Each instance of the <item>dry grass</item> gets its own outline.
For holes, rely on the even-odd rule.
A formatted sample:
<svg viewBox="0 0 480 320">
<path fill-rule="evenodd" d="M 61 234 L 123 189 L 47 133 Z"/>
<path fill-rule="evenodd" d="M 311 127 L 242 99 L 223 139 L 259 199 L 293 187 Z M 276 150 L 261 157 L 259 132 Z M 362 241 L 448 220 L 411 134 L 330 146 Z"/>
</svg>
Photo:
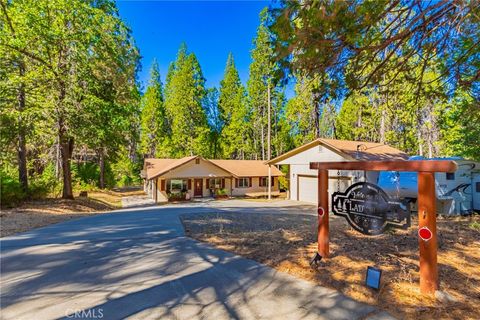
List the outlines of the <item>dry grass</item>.
<svg viewBox="0 0 480 320">
<path fill-rule="evenodd" d="M 128 189 L 116 189 L 109 191 L 100 191 L 88 192 L 88 198 L 82 198 L 78 197 L 74 200 L 68 200 L 51 198 L 35 201 L 28 201 L 15 208 L 7 209 L 2 209 L 0 215 L 0 237 L 4 237 L 10 235 L 55 223 L 81 217 L 100 214 L 109 211 L 120 208 L 122 205 L 121 200 L 123 196 L 127 196 L 144 194 L 142 190 L 130 188 Z"/>
<path fill-rule="evenodd" d="M 480 216 L 452 219 L 438 219 L 439 238 L 439 268 L 440 288 L 456 300 L 455 302 L 440 302 L 431 297 L 421 295 L 418 290 L 419 277 L 418 252 L 418 241 L 416 235 L 416 220 L 412 221 L 412 227 L 408 230 L 401 230 L 375 237 L 364 236 L 351 229 L 343 218 L 331 217 L 331 258 L 326 261 L 317 269 L 310 268 L 309 262 L 316 251 L 316 216 L 309 214 L 280 212 L 272 214 L 237 214 L 231 213 L 191 215 L 182 218 L 187 234 L 199 240 L 213 244 L 221 249 L 228 250 L 307 280 L 336 289 L 357 300 L 379 306 L 398 318 L 415 319 L 479 319 L 478 303 L 480 299 L 480 231 L 476 226 L 480 221 Z M 370 265 L 374 265 L 383 269 L 381 290 L 377 291 L 364 287 L 365 268 Z"/>
<path fill-rule="evenodd" d="M 130 187 L 132 188 L 118 188 L 111 190 L 100 190 L 88 192 L 88 197 L 97 201 L 103 202 L 103 203 L 114 208 L 122 208 L 122 197 L 130 196 L 143 195 L 146 193 L 143 190 L 143 189 L 135 187 L 136 188 Z"/>
</svg>

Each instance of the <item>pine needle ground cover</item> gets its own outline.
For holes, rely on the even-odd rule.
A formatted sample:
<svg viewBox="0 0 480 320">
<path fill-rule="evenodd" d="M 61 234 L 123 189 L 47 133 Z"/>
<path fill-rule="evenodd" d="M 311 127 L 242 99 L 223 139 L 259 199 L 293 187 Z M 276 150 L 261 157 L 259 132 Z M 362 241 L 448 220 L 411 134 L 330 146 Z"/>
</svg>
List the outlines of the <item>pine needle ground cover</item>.
<svg viewBox="0 0 480 320">
<path fill-rule="evenodd" d="M 324 262 L 315 270 L 308 265 L 316 250 L 316 229 L 317 219 L 311 210 L 302 210 L 295 212 L 279 209 L 274 212 L 261 213 L 236 213 L 228 212 L 186 215 L 182 219 L 187 235 L 196 239 L 260 262 L 279 270 L 321 285 L 339 290 L 347 296 L 379 307 L 402 319 L 478 319 L 478 303 L 480 296 L 480 215 L 461 218 L 438 218 L 439 244 L 438 256 L 440 288 L 448 298 L 439 300 L 419 294 L 419 263 L 416 218 L 412 222 L 412 227 L 408 230 L 396 230 L 390 233 L 374 237 L 365 236 L 351 229 L 343 218 L 330 216 L 330 242 L 331 258 Z M 383 269 L 381 289 L 377 291 L 365 287 L 364 283 L 367 266 L 373 266 Z"/>
<path fill-rule="evenodd" d="M 68 200 L 56 198 L 49 198 L 41 200 L 26 202 L 17 207 L 9 209 L 2 209 L 0 215 L 0 237 L 4 237 L 10 235 L 26 231 L 51 224 L 82 217 L 100 214 L 122 207 L 121 198 L 127 196 L 131 196 L 144 194 L 143 190 L 135 189 L 126 189 L 104 190 L 89 192 L 87 198 L 78 197 L 74 200 Z"/>
</svg>

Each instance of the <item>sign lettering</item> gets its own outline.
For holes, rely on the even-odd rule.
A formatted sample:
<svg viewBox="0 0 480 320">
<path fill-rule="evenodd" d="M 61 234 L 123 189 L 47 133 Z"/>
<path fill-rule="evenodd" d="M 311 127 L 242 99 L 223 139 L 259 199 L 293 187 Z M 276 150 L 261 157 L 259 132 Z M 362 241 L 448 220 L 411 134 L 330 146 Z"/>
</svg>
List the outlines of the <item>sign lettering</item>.
<svg viewBox="0 0 480 320">
<path fill-rule="evenodd" d="M 332 196 L 332 212 L 336 215 L 345 217 L 350 225 L 356 230 L 367 235 L 376 235 L 384 233 L 389 228 L 396 228 L 407 229 L 410 225 L 410 213 L 404 205 L 399 202 L 391 201 L 387 194 L 380 188 L 373 184 L 366 182 L 360 182 L 352 185 L 344 192 L 335 192 Z"/>
</svg>

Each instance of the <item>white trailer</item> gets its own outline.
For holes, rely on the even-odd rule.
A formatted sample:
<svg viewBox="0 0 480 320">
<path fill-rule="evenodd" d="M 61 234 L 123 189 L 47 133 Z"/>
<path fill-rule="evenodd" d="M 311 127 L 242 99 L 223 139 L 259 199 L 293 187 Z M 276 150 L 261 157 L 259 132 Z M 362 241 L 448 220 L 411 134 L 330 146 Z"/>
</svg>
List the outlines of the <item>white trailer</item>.
<svg viewBox="0 0 480 320">
<path fill-rule="evenodd" d="M 478 212 L 480 213 L 480 167 L 479 169 L 478 167 L 479 171 L 475 172 L 473 172 L 472 184 L 473 204 L 473 209 Z"/>
<path fill-rule="evenodd" d="M 459 157 L 443 158 L 434 158 L 428 159 L 418 156 L 408 158 L 411 160 L 452 160 L 456 162 L 458 166 L 457 172 L 447 173 L 435 173 L 435 177 L 437 204 L 437 209 L 439 213 L 447 215 L 457 215 L 470 213 L 474 210 L 480 211 L 480 163 L 463 159 Z M 412 203 L 412 209 L 416 210 L 416 201 L 418 192 L 417 183 L 417 172 L 404 172 L 386 171 L 379 173 L 378 184 L 390 197 Z"/>
</svg>

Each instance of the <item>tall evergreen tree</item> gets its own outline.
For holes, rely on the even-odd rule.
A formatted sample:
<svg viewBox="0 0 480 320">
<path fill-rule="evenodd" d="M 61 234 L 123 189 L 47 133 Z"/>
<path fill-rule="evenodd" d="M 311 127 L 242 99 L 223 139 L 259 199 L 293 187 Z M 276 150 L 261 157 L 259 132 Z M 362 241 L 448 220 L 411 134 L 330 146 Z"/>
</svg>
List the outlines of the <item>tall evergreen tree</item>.
<svg viewBox="0 0 480 320">
<path fill-rule="evenodd" d="M 111 79 L 106 79 L 100 74 L 96 74 L 94 69 L 106 62 L 109 68 L 113 65 L 117 74 L 120 69 L 123 73 L 137 53 L 128 30 L 119 18 L 114 2 L 107 0 L 99 2 L 88 2 L 60 0 L 53 2 L 44 0 L 32 2 L 12 2 L 14 6 L 5 6 L 2 1 L 2 17 L 10 24 L 19 26 L 15 38 L 11 37 L 11 33 L 3 32 L 6 24 L 1 23 L 0 44 L 3 48 L 20 55 L 26 63 L 38 64 L 37 75 L 41 83 L 50 83 L 45 95 L 49 102 L 45 104 L 55 124 L 57 145 L 59 146 L 63 183 L 62 197 L 73 198 L 72 179 L 70 164 L 76 140 L 79 134 L 78 120 L 85 114 L 87 100 L 96 95 L 98 86 L 110 82 L 114 87 L 116 92 L 128 95 L 131 91 L 124 87 L 124 82 L 116 80 L 123 78 L 109 73 L 105 74 Z M 134 84 L 134 79 L 129 79 L 128 85 Z M 99 79 L 84 78 L 99 76 Z"/>
<path fill-rule="evenodd" d="M 219 108 L 219 91 L 215 88 L 209 88 L 205 97 L 203 106 L 205 110 L 210 131 L 209 136 L 209 149 L 208 156 L 215 159 L 221 157 L 221 152 L 220 148 L 221 136 L 223 125 L 223 120 L 222 120 Z"/>
<path fill-rule="evenodd" d="M 316 112 L 314 95 L 318 82 L 316 78 L 309 78 L 305 76 L 299 75 L 296 77 L 295 92 L 295 96 L 288 101 L 286 108 L 286 119 L 291 129 L 290 133 L 293 139 L 295 146 L 299 146 L 311 141 L 317 137 L 316 125 L 319 114 Z"/>
<path fill-rule="evenodd" d="M 248 113 L 245 97 L 245 90 L 242 84 L 237 70 L 235 66 L 233 55 L 230 53 L 228 57 L 223 80 L 220 83 L 219 109 L 223 126 L 221 137 L 221 146 L 223 157 L 237 159 L 243 159 L 248 149 L 247 143 L 248 131 L 246 130 L 248 125 L 247 121 Z"/>
<path fill-rule="evenodd" d="M 188 53 L 184 43 L 178 52 L 176 60 L 167 77 L 165 104 L 166 113 L 171 127 L 172 156 L 178 157 L 197 154 L 202 155 L 208 154 L 208 142 L 209 130 L 206 115 L 202 105 L 206 92 L 204 84 L 206 83 L 196 56 L 192 53 Z"/>
<path fill-rule="evenodd" d="M 264 9 L 260 14 L 261 22 L 254 40 L 254 48 L 251 52 L 252 61 L 249 72 L 249 79 L 247 84 L 248 100 L 251 116 L 251 128 L 253 144 L 252 157 L 262 159 L 267 159 L 267 135 L 268 119 L 267 115 L 268 97 L 268 87 L 270 84 L 271 96 L 274 96 L 274 91 L 279 90 L 274 81 L 278 67 L 276 63 L 272 61 L 274 50 L 270 31 L 267 27 L 269 17 L 268 10 Z"/>
<path fill-rule="evenodd" d="M 167 126 L 165 108 L 164 103 L 162 83 L 160 78 L 160 74 L 157 62 L 155 59 L 151 67 L 149 84 L 141 101 L 141 129 L 140 150 L 142 154 L 148 157 L 164 157 L 168 155 L 168 135 L 169 131 Z"/>
</svg>

